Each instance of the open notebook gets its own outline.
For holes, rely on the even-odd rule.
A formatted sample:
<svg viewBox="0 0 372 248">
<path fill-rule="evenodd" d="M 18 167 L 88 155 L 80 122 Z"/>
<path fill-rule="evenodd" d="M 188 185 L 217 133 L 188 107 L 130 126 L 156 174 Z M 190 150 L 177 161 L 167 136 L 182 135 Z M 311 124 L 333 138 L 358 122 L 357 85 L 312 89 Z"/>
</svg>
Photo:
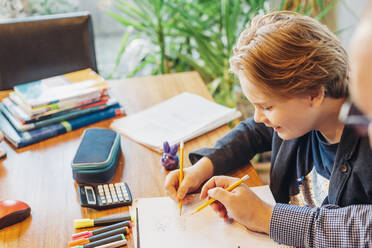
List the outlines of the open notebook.
<svg viewBox="0 0 372 248">
<path fill-rule="evenodd" d="M 168 141 L 171 145 L 183 141 L 185 142 L 223 125 L 241 116 L 241 113 L 235 109 L 226 107 L 213 102 L 197 95 L 185 92 L 140 112 L 122 118 L 114 121 L 110 127 L 124 135 L 140 143 L 149 147 L 154 150 L 161 152 L 163 142 Z"/>
<path fill-rule="evenodd" d="M 194 215 L 190 214 L 201 204 L 200 200 L 196 200 L 190 205 L 184 205 L 182 216 L 179 216 L 179 211 L 178 204 L 167 197 L 159 197 L 157 198 L 140 198 L 135 201 L 132 210 L 132 216 L 138 215 L 138 219 L 134 232 L 135 242 L 137 248 L 150 248 L 154 247 L 171 248 L 209 247 L 218 248 L 279 247 L 279 245 L 269 238 L 268 235 L 254 232 L 248 230 L 243 226 L 236 222 L 230 223 L 226 223 L 220 218 L 216 214 L 209 206 Z M 267 203 L 276 204 L 268 186 L 251 187 L 251 189 Z"/>
</svg>

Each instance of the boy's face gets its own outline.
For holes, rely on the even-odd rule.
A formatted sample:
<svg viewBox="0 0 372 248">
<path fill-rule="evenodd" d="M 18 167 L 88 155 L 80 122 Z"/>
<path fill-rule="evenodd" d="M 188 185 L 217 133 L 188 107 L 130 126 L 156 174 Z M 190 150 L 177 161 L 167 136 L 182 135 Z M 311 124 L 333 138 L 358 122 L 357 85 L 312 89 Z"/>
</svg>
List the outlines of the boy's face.
<svg viewBox="0 0 372 248">
<path fill-rule="evenodd" d="M 315 111 L 310 107 L 306 98 L 304 97 L 297 97 L 286 99 L 271 97 L 263 93 L 261 89 L 249 82 L 245 76 L 240 75 L 239 78 L 243 91 L 248 100 L 254 105 L 255 109 L 254 120 L 258 123 L 264 123 L 266 126 L 271 127 L 277 132 L 280 138 L 287 140 L 297 138 L 314 129 L 316 117 Z"/>
</svg>

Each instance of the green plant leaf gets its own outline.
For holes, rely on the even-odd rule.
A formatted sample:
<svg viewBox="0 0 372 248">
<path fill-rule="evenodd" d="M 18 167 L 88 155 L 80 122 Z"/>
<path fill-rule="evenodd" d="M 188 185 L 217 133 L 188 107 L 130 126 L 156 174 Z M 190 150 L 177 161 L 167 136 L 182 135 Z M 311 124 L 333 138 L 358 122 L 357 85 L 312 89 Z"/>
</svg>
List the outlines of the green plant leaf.
<svg viewBox="0 0 372 248">
<path fill-rule="evenodd" d="M 208 84 L 208 88 L 210 93 L 213 95 L 215 95 L 215 93 L 218 88 L 223 81 L 222 82 L 222 78 L 218 77 L 219 78 L 216 78 Z"/>
<path fill-rule="evenodd" d="M 121 16 L 120 16 L 113 12 L 108 10 L 106 10 L 105 13 L 111 16 L 117 20 L 122 24 L 125 26 L 131 26 L 140 31 L 142 31 L 148 34 L 148 35 L 152 35 L 146 28 L 142 23 L 136 23 L 125 18 Z"/>
<path fill-rule="evenodd" d="M 154 64 L 156 62 L 156 58 L 152 56 L 148 56 L 139 64 L 128 74 L 128 78 L 131 77 L 133 77 L 147 65 L 150 64 Z"/>
<path fill-rule="evenodd" d="M 353 28 L 353 25 L 350 25 L 344 28 L 340 29 L 339 29 L 334 32 L 335 35 L 338 35 L 345 31 L 349 30 Z"/>
<path fill-rule="evenodd" d="M 181 59 L 198 71 L 203 77 L 208 79 L 213 78 L 214 74 L 208 67 L 202 66 L 197 63 L 196 60 L 187 55 L 179 53 L 178 55 L 180 59 Z"/>
<path fill-rule="evenodd" d="M 316 5 L 318 5 L 320 9 L 320 10 L 324 10 L 324 5 L 323 0 L 315 0 Z"/>
<path fill-rule="evenodd" d="M 132 22 L 141 23 L 141 25 L 147 28 L 149 28 L 149 26 L 153 26 L 154 25 L 150 22 L 151 23 L 146 22 L 142 17 L 135 14 L 131 11 L 125 7 L 122 6 L 115 3 L 112 5 L 121 12 L 121 14 L 125 16 L 127 20 Z"/>
<path fill-rule="evenodd" d="M 123 0 L 117 0 L 115 7 L 117 14 L 109 13 L 124 26 L 132 26 L 143 37 L 149 40 L 158 47 L 152 53 L 147 55 L 145 60 L 135 68 L 131 75 L 135 75 L 149 64 L 153 64 L 152 74 L 189 70 L 193 69 L 199 71 L 206 82 L 209 89 L 217 101 L 231 106 L 234 105 L 233 87 L 239 83 L 229 72 L 229 58 L 239 33 L 243 30 L 246 22 L 250 21 L 252 17 L 261 12 L 266 12 L 265 3 L 269 0 L 134 0 L 130 2 Z M 121 49 L 115 61 L 120 63 Z"/>
<path fill-rule="evenodd" d="M 144 21 L 145 19 L 148 23 L 152 23 L 151 19 L 146 13 L 135 8 L 126 2 L 127 1 L 122 0 L 118 0 L 119 3 L 128 9 L 127 13 L 128 12 L 131 12 L 137 15 L 138 16 L 140 16 Z"/>
<path fill-rule="evenodd" d="M 118 67 L 120 63 L 121 57 L 125 51 L 126 48 L 128 43 L 130 42 L 129 38 L 131 31 L 129 30 L 127 30 L 124 34 L 122 38 L 122 41 L 121 46 L 115 60 L 115 65 L 113 70 L 108 77 L 108 79 L 112 79 L 113 74 L 116 72 Z"/>
<path fill-rule="evenodd" d="M 320 20 L 324 18 L 324 17 L 331 9 L 335 7 L 335 6 L 338 2 L 338 0 L 334 0 L 324 8 L 315 18 L 316 20 Z"/>
</svg>

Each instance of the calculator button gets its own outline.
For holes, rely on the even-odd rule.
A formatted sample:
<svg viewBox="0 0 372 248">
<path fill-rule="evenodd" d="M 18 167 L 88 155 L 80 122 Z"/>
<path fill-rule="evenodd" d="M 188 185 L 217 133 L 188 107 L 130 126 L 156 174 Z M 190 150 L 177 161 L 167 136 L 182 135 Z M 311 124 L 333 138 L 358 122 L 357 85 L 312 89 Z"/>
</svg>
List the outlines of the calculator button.
<svg viewBox="0 0 372 248">
<path fill-rule="evenodd" d="M 98 193 L 100 194 L 98 195 L 100 200 L 102 201 L 102 204 L 104 200 L 105 202 L 106 198 L 103 192 L 102 193 Z"/>
<path fill-rule="evenodd" d="M 124 184 L 122 183 L 120 183 L 120 187 L 124 195 L 125 194 L 127 193 L 127 190 Z"/>
<path fill-rule="evenodd" d="M 109 192 L 109 188 L 107 184 L 105 184 L 104 186 L 103 184 L 103 188 L 105 192 L 105 193 Z"/>
<path fill-rule="evenodd" d="M 109 186 L 111 195 L 113 199 L 117 198 L 117 197 L 114 186 L 111 184 Z"/>
<path fill-rule="evenodd" d="M 107 203 L 110 204 L 112 202 L 111 197 L 110 191 L 108 185 L 104 185 L 103 188 L 104 188 L 104 192 L 106 197 Z"/>
<path fill-rule="evenodd" d="M 104 186 L 104 191 L 107 196 L 110 192 L 110 191 L 107 185 Z"/>
<path fill-rule="evenodd" d="M 120 190 L 118 193 L 118 198 L 123 198 L 123 195 Z"/>
<path fill-rule="evenodd" d="M 114 186 L 111 184 L 109 186 L 110 191 L 112 196 L 116 195 Z"/>
<path fill-rule="evenodd" d="M 121 188 L 120 190 L 120 186 L 117 182 L 115 185 L 116 192 L 118 196 L 118 197 L 122 195 Z"/>
<path fill-rule="evenodd" d="M 123 195 L 119 186 L 117 187 L 116 188 L 116 192 L 118 196 L 119 201 L 122 202 L 124 201 Z"/>
<path fill-rule="evenodd" d="M 99 193 L 103 193 L 103 186 L 102 185 L 98 185 L 98 191 Z"/>
<path fill-rule="evenodd" d="M 109 186 L 110 190 L 114 190 L 114 185 L 113 184 L 109 184 Z"/>
</svg>

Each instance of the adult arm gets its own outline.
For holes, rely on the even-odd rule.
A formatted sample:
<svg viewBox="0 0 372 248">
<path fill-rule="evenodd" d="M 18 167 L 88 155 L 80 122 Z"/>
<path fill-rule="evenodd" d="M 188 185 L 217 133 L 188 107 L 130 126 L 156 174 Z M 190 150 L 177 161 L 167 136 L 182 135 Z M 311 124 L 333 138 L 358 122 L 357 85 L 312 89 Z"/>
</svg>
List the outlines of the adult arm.
<svg viewBox="0 0 372 248">
<path fill-rule="evenodd" d="M 303 207 L 286 204 L 275 204 L 271 218 L 270 229 L 270 237 L 275 241 L 287 245 L 299 247 L 372 247 L 372 205 L 353 205 L 346 207 L 340 207 L 333 205 L 325 205 L 319 208 L 312 208 L 307 206 Z"/>
</svg>

